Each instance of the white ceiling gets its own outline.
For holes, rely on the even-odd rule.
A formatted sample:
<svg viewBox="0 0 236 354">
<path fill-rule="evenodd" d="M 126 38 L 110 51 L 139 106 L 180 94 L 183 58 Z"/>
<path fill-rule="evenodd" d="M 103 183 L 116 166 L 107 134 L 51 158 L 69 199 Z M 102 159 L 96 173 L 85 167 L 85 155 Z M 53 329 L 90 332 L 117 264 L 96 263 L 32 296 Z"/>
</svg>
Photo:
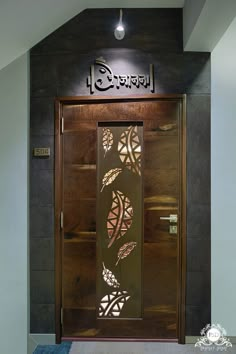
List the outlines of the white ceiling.
<svg viewBox="0 0 236 354">
<path fill-rule="evenodd" d="M 183 7 L 185 0 L 100 0 L 99 2 L 96 0 L 0 0 L 0 70 L 19 56 L 26 52 L 33 46 L 64 23 L 86 8 L 136 8 Z"/>
</svg>

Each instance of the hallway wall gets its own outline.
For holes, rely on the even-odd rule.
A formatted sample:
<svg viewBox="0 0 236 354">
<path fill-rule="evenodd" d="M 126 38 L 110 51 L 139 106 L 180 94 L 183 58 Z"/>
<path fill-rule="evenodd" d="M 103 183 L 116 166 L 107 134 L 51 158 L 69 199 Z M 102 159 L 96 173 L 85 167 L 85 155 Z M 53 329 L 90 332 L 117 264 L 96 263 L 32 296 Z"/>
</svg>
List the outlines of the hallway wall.
<svg viewBox="0 0 236 354">
<path fill-rule="evenodd" d="M 236 235 L 234 223 L 235 219 L 236 203 L 236 160 L 235 156 L 236 146 L 235 131 L 236 133 L 236 100 L 235 96 L 236 88 L 236 49 L 235 45 L 236 31 L 236 17 L 212 53 L 212 126 L 211 131 L 212 141 L 211 146 L 212 162 L 211 166 L 212 170 L 212 196 L 211 200 L 212 204 L 212 322 L 219 323 L 226 329 L 228 335 L 236 336 L 236 324 L 234 315 L 236 312 L 236 284 L 235 280 L 236 260 L 235 254 L 236 246 Z"/>
<path fill-rule="evenodd" d="M 28 294 L 28 286 L 27 282 L 28 264 L 28 127 L 29 123 L 28 94 L 29 88 L 28 77 L 28 67 L 29 65 L 28 54 L 25 54 L 9 65 L 0 72 L 0 162 L 1 166 L 0 171 L 0 222 L 1 228 L 0 237 L 1 241 L 0 252 L 0 277 L 1 281 L 0 294 L 0 333 L 1 353 L 14 354 L 27 354 L 28 318 L 28 310 L 27 306 Z"/>
<path fill-rule="evenodd" d="M 55 96 L 91 95 L 86 83 L 90 66 L 96 58 L 103 56 L 116 73 L 133 73 L 146 72 L 150 63 L 155 65 L 155 93 L 187 93 L 187 247 L 187 305 L 186 309 L 187 335 L 198 335 L 202 327 L 210 321 L 210 300 L 211 296 L 210 281 L 210 53 L 183 53 L 182 28 L 182 9 L 125 9 L 123 18 L 128 32 L 123 41 L 118 41 L 114 38 L 113 29 L 117 20 L 117 11 L 113 9 L 94 9 L 83 12 L 46 38 L 31 50 L 31 148 L 47 146 L 51 148 L 52 153 L 49 159 L 40 160 L 31 157 L 31 189 L 30 193 L 31 211 L 30 216 L 31 226 L 30 230 L 31 268 L 31 333 L 55 333 L 54 316 L 54 157 L 53 153 L 54 141 L 54 100 Z M 101 95 L 125 95 L 150 93 L 144 87 L 128 89 L 122 85 L 118 91 L 115 87 L 110 90 L 95 93 Z"/>
</svg>

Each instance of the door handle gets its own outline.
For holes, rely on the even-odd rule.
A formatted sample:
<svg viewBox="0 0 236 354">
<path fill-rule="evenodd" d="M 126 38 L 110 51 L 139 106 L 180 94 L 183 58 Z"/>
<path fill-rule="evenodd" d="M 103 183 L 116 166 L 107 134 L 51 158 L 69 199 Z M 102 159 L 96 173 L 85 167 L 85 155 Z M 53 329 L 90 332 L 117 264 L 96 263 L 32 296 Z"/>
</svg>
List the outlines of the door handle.
<svg viewBox="0 0 236 354">
<path fill-rule="evenodd" d="M 170 214 L 169 217 L 160 217 L 160 220 L 167 220 L 171 223 L 177 223 L 178 221 L 178 215 L 176 214 Z"/>
</svg>

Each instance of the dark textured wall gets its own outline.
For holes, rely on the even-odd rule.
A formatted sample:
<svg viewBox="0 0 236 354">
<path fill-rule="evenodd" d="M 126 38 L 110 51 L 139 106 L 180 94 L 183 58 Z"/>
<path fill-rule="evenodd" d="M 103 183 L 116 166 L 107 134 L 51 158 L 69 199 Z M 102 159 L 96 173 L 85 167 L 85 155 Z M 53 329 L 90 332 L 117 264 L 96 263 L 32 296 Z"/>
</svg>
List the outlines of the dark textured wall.
<svg viewBox="0 0 236 354">
<path fill-rule="evenodd" d="M 109 9 L 87 10 L 77 16 L 34 47 L 31 52 L 31 147 L 50 146 L 52 153 L 50 159 L 38 160 L 31 157 L 30 224 L 30 243 L 31 333 L 54 333 L 54 152 L 54 96 L 90 95 L 86 82 L 90 66 L 96 57 L 103 56 L 110 65 L 126 73 L 135 72 L 147 72 L 149 63 L 155 63 L 155 93 L 187 93 L 187 278 L 186 335 L 199 335 L 200 329 L 210 322 L 210 170 L 210 55 L 206 53 L 182 53 L 182 9 L 124 9 L 124 19 L 127 31 L 125 39 L 121 41 L 114 40 L 113 30 L 118 18 L 119 10 Z M 122 94 L 149 93 L 144 89 L 130 89 L 122 88 L 119 92 L 115 89 L 101 94 Z"/>
</svg>

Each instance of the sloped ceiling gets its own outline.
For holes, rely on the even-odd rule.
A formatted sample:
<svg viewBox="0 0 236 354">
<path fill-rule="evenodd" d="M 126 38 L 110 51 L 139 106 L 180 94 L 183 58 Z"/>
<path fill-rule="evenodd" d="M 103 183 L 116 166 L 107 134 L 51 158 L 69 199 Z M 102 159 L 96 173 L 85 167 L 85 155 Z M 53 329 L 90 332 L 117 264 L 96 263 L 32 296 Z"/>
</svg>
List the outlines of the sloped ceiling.
<svg viewBox="0 0 236 354">
<path fill-rule="evenodd" d="M 134 8 L 183 7 L 185 0 L 99 0 L 11 0 L 0 0 L 0 70 L 18 57 L 24 53 L 41 40 L 77 14 L 87 8 Z"/>
</svg>

